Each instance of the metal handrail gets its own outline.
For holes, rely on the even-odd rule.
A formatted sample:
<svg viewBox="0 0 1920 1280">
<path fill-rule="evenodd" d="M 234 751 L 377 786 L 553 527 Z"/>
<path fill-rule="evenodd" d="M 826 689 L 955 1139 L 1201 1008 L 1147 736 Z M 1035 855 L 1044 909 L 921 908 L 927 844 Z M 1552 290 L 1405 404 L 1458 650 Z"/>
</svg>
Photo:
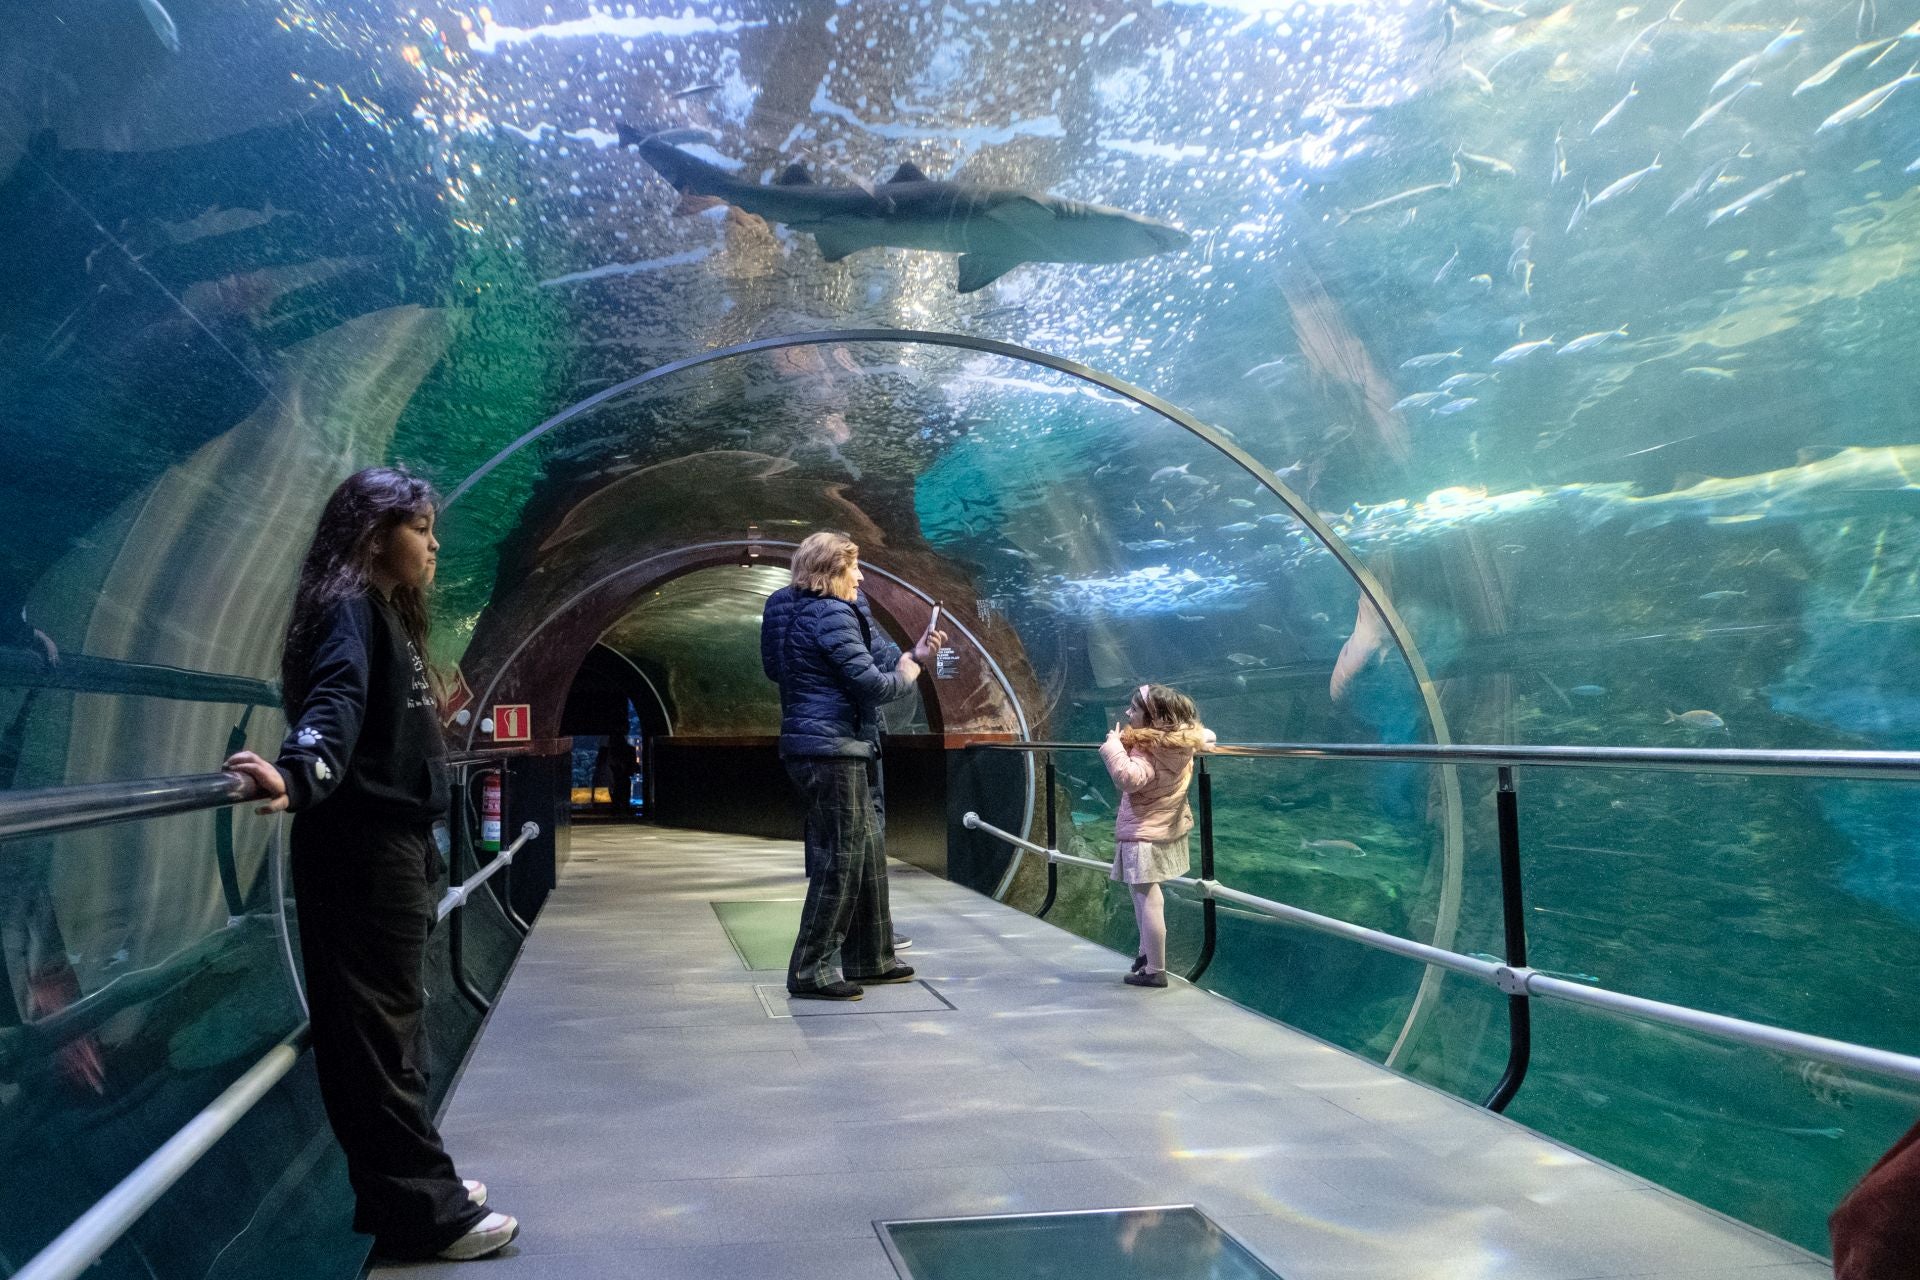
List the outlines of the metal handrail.
<svg viewBox="0 0 1920 1280">
<path fill-rule="evenodd" d="M 111 695 L 237 705 L 280 707 L 282 693 L 277 683 L 251 677 L 100 657 L 82 653 L 63 654 L 52 664 L 30 650 L 0 648 L 0 685 L 19 688 L 46 688 Z"/>
<path fill-rule="evenodd" d="M 291 1070 L 308 1041 L 309 1028 L 303 1023 L 133 1170 L 120 1183 L 15 1273 L 14 1280 L 77 1280 L 224 1135 L 229 1132 L 268 1091 Z"/>
<path fill-rule="evenodd" d="M 1169 882 L 1196 885 L 1207 898 L 1234 904 L 1265 915 L 1488 982 L 1510 996 L 1551 998 L 1691 1030 L 1726 1039 L 1920 1084 L 1920 1058 L 1644 998 L 1548 976 L 1525 966 L 1499 963 L 1438 948 L 1240 891 L 1214 881 L 1182 879 Z M 1028 851 L 1062 862 L 1106 870 L 1107 864 L 1035 846 L 981 820 L 970 810 L 961 820 L 966 828 L 984 831 Z"/>
<path fill-rule="evenodd" d="M 529 821 L 524 823 L 517 838 L 490 862 L 461 884 L 449 888 L 436 906 L 436 920 L 444 920 L 452 911 L 462 907 L 475 891 L 500 869 L 511 864 L 514 857 L 528 841 L 538 837 L 540 829 L 537 823 Z"/>
<path fill-rule="evenodd" d="M 1566 767 L 1861 779 L 1920 779 L 1920 753 L 1887 751 L 1787 750 L 1490 745 L 1235 743 L 1210 746 L 1207 755 L 1347 761 Z M 967 749 L 1032 752 L 1098 750 L 1098 744 L 1066 742 L 973 743 Z"/>
<path fill-rule="evenodd" d="M 1048 864 L 1062 864 L 1073 865 L 1109 872 L 1111 863 L 1065 853 L 1055 848 L 1049 848 L 1026 840 L 987 822 L 970 810 L 962 819 L 963 827 L 984 831 L 1020 849 L 1045 858 Z M 1162 882 L 1198 888 L 1202 882 L 1195 877 L 1171 877 Z"/>
<path fill-rule="evenodd" d="M 62 786 L 0 793 L 0 840 L 107 825 L 142 818 L 217 808 L 259 798 L 253 780 L 236 773 L 218 773 Z"/>
</svg>

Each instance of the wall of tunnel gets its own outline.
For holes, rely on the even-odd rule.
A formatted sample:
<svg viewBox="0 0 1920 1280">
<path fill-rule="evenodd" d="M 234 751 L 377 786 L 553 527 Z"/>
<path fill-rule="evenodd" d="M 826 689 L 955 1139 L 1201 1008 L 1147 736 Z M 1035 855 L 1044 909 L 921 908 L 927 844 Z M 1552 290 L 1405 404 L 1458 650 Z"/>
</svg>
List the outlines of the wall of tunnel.
<svg viewBox="0 0 1920 1280">
<path fill-rule="evenodd" d="M 1673 14 L 1629 5 L 1097 0 L 679 4 L 91 0 L 21 6 L 0 45 L 0 412 L 8 462 L 0 541 L 0 785 L 17 790 L 208 771 L 236 740 L 265 751 L 279 740 L 277 665 L 295 570 L 327 491 L 358 466 L 405 462 L 444 494 L 432 658 L 482 703 L 527 702 L 555 726 L 575 671 L 598 643 L 648 670 L 687 736 L 763 736 L 773 693 L 751 667 L 752 602 L 805 531 L 837 527 L 860 542 L 878 607 L 906 635 L 938 598 L 964 628 L 958 672 L 896 721 L 906 732 L 1096 741 L 1143 679 L 1184 688 L 1224 741 L 1912 748 L 1920 725 L 1920 380 L 1907 347 L 1920 296 L 1920 90 L 1890 91 L 1920 8 L 1741 1 Z M 1634 993 L 1908 1052 L 1920 1051 L 1920 797 L 1899 784 L 1535 770 L 1520 777 L 1534 964 Z M 0 1165 L 41 1212 L 0 1216 L 0 1271 L 17 1265 L 299 1016 L 273 970 L 236 961 L 201 969 L 188 1006 L 135 1002 L 76 1047 L 34 1028 L 84 996 L 258 927 L 274 842 L 265 818 L 176 817 L 0 846 Z M 1803 1245 L 1823 1248 L 1825 1211 L 1913 1118 L 1913 1092 L 1836 1069 L 1554 1006 L 1536 1012 L 1535 1071 L 1509 1113 L 1547 1133 Z M 1238 888 L 1464 952 L 1501 950 L 1490 770 L 1222 759 L 1214 764 L 1221 880 Z M 1398 960 L 1225 911 L 1210 988 L 1466 1097 L 1483 1095 L 1507 1052 L 1501 998 Z M 322 1165 L 318 1109 L 289 1103 L 291 1146 L 228 1173 L 252 1198 L 230 1227 Z M 1110 853 L 1112 788 L 1086 756 L 1062 758 L 1062 848 Z M 1051 921 L 1128 946 L 1124 898 L 1070 869 Z M 165 1202 L 127 1275 L 232 1269 L 272 1247 L 171 1255 L 158 1244 L 195 1206 Z M 1170 908 L 1176 957 L 1198 945 L 1194 902 Z M 1008 899 L 1031 910 L 1041 891 L 1029 868 Z"/>
</svg>

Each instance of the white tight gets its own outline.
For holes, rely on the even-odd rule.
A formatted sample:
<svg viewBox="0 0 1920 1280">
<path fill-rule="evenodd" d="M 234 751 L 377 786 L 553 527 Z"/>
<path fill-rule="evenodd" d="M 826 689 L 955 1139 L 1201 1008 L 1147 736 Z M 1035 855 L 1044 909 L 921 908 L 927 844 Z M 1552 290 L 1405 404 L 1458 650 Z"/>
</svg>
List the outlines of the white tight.
<svg viewBox="0 0 1920 1280">
<path fill-rule="evenodd" d="M 1163 971 L 1165 967 L 1167 932 L 1165 920 L 1163 895 L 1159 883 L 1129 884 L 1140 942 L 1140 952 L 1147 956 L 1146 971 L 1152 973 Z"/>
</svg>

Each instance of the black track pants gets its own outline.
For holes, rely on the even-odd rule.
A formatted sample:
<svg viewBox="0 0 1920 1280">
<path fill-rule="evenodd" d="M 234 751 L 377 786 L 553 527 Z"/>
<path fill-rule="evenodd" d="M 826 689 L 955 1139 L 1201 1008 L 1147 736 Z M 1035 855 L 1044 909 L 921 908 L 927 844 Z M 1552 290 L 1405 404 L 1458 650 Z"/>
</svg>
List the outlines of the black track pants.
<svg viewBox="0 0 1920 1280">
<path fill-rule="evenodd" d="M 378 824 L 358 815 L 325 815 L 323 808 L 295 819 L 292 831 L 292 866 L 316 1068 L 326 1112 L 346 1158 L 356 1201 L 354 1230 L 375 1236 L 378 1251 L 392 1257 L 429 1256 L 464 1234 L 487 1212 L 471 1204 L 427 1110 L 422 967 L 435 907 L 428 870 L 435 856 L 428 828 Z"/>
</svg>

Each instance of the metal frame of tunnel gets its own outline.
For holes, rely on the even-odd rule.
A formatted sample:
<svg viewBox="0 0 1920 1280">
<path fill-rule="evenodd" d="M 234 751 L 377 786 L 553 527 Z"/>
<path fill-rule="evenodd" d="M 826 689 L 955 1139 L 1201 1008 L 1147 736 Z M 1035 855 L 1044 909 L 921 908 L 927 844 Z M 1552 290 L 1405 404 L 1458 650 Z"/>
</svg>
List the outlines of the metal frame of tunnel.
<svg viewBox="0 0 1920 1280">
<path fill-rule="evenodd" d="M 1383 622 L 1411 676 L 1427 714 L 1435 746 L 1451 745 L 1451 737 L 1433 680 L 1408 627 L 1377 580 L 1310 505 L 1257 460 L 1217 430 L 1151 392 L 1077 362 L 1014 344 L 975 336 L 934 331 L 859 328 L 805 332 L 756 339 L 674 360 L 597 392 L 530 429 L 474 471 L 447 496 L 447 509 L 513 454 L 561 425 L 637 388 L 687 370 L 749 354 L 804 346 L 877 343 L 938 346 L 988 354 L 1047 368 L 1094 385 L 1163 416 L 1210 446 L 1257 480 L 1299 520 L 1341 564 Z M 1432 932 L 1432 945 L 1449 948 L 1457 925 L 1463 886 L 1464 842 L 1462 803 L 1456 766 L 1441 764 L 1443 862 L 1440 898 Z M 1384 1060 L 1389 1067 L 1401 1064 L 1422 1021 L 1436 1001 L 1445 970 L 1427 966 L 1398 1037 Z M 1032 809 L 1030 780 L 1028 810 Z"/>
</svg>

